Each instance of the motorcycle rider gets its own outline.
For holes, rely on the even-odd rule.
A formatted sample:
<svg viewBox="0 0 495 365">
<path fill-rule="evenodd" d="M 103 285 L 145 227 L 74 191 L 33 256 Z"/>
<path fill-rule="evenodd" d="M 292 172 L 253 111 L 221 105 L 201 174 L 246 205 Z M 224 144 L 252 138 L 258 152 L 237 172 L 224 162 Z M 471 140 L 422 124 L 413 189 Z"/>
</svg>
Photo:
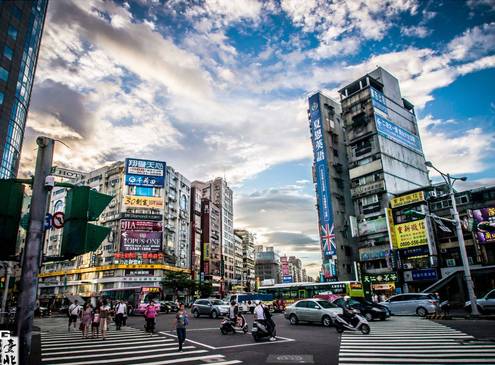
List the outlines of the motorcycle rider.
<svg viewBox="0 0 495 365">
<path fill-rule="evenodd" d="M 256 300 L 258 301 L 255 301 L 256 306 L 254 310 L 255 320 L 261 322 L 264 326 L 265 324 L 266 328 L 270 335 L 270 341 L 274 341 L 277 339 L 273 336 L 273 332 L 275 328 L 275 324 L 272 319 L 268 309 L 266 306 L 264 306 L 260 300 Z"/>
<path fill-rule="evenodd" d="M 354 325 L 353 322 L 353 320 L 355 317 L 354 309 L 351 307 L 350 302 L 351 297 L 347 295 L 345 297 L 344 295 L 343 314 L 343 319 L 347 321 L 349 324 Z"/>
</svg>

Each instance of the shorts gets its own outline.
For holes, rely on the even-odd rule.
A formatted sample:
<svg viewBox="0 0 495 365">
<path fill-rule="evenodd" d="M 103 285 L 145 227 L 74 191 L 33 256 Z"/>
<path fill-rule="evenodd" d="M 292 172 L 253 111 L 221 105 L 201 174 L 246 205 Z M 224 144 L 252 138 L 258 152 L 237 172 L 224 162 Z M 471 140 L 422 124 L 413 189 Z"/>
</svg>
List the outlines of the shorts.
<svg viewBox="0 0 495 365">
<path fill-rule="evenodd" d="M 97 323 L 98 322 L 93 322 L 91 325 L 92 329 L 99 329 L 100 322 L 99 324 L 99 322 Z"/>
<path fill-rule="evenodd" d="M 78 316 L 76 315 L 70 315 L 69 318 L 69 324 L 73 322 L 75 322 L 73 323 L 77 322 L 77 320 Z"/>
</svg>

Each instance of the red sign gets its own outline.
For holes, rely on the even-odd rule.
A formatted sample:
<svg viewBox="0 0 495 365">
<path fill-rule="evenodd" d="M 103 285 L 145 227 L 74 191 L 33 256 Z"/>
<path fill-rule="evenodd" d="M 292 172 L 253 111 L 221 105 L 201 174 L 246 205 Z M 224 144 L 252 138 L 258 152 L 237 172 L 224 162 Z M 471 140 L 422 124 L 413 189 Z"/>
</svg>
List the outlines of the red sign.
<svg viewBox="0 0 495 365">
<path fill-rule="evenodd" d="M 52 219 L 52 226 L 58 229 L 62 228 L 64 225 L 64 213 L 62 212 L 56 212 L 55 214 L 54 212 Z"/>
<path fill-rule="evenodd" d="M 152 231 L 161 232 L 163 229 L 163 225 L 161 221 L 156 221 L 136 220 L 121 220 L 121 231 Z"/>
</svg>

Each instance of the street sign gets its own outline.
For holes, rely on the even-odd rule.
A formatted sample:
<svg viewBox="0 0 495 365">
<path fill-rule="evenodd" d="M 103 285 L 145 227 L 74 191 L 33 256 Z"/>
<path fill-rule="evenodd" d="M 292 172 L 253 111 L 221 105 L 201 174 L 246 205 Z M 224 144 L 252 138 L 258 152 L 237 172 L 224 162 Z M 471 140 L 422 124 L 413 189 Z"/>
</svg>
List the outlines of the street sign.
<svg viewBox="0 0 495 365">
<path fill-rule="evenodd" d="M 44 223 L 44 230 L 47 230 L 51 228 L 52 226 L 52 221 L 53 217 L 52 214 L 48 213 L 46 213 Z"/>
<path fill-rule="evenodd" d="M 57 212 L 53 214 L 52 221 L 53 227 L 59 229 L 63 227 L 64 225 L 64 213 L 62 212 Z"/>
<path fill-rule="evenodd" d="M 85 175 L 82 172 L 63 168 L 55 166 L 54 165 L 51 169 L 51 175 L 65 178 L 75 180 L 84 178 Z"/>
</svg>

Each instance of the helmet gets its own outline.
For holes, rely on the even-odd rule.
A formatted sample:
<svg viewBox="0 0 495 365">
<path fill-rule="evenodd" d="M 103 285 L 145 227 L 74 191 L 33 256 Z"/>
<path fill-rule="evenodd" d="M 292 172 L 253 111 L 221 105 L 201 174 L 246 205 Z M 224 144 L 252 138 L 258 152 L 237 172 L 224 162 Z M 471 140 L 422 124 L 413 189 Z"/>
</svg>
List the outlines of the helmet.
<svg viewBox="0 0 495 365">
<path fill-rule="evenodd" d="M 351 299 L 350 296 L 346 295 L 345 297 L 344 295 L 344 300 L 347 301 Z"/>
<path fill-rule="evenodd" d="M 258 305 L 262 302 L 259 300 L 255 300 L 255 304 Z"/>
</svg>

